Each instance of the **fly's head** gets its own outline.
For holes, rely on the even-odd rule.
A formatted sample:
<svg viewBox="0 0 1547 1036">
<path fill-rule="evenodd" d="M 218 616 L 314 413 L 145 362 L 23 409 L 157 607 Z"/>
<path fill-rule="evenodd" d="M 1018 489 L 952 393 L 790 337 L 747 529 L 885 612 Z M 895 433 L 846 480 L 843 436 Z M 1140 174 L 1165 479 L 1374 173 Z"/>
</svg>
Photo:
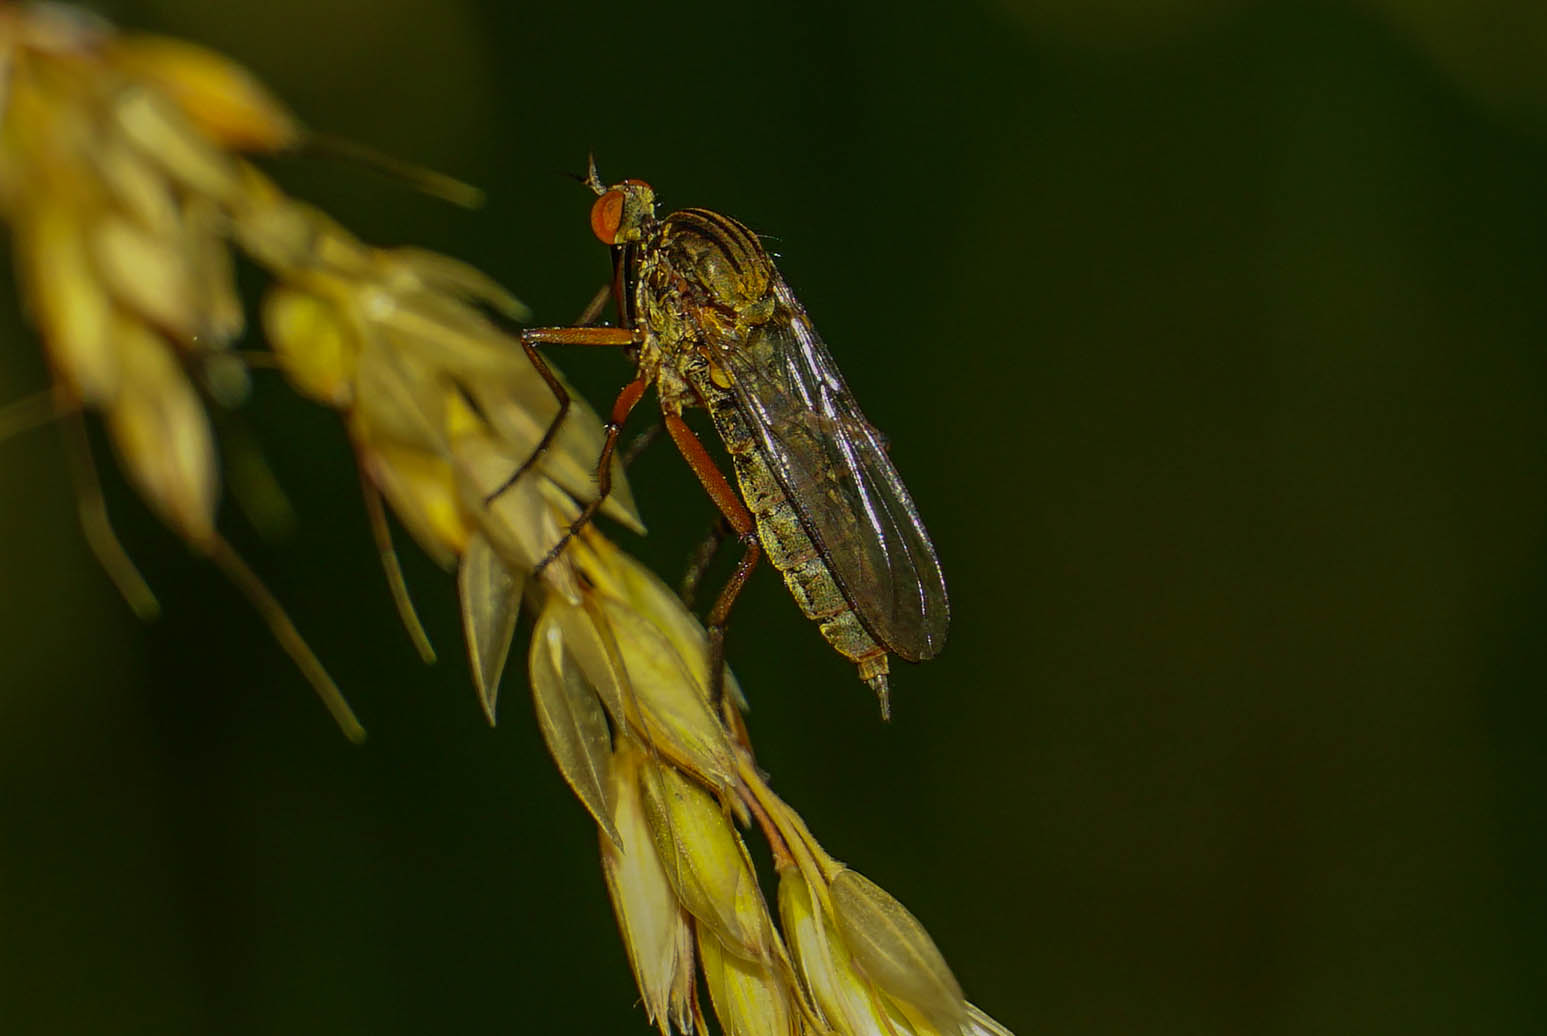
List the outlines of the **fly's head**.
<svg viewBox="0 0 1547 1036">
<path fill-rule="evenodd" d="M 592 207 L 590 219 L 593 232 L 599 240 L 612 247 L 641 240 L 647 227 L 654 221 L 654 190 L 642 180 L 632 179 L 605 188 L 599 179 L 593 160 L 588 173 L 587 184 L 599 196 Z"/>
</svg>

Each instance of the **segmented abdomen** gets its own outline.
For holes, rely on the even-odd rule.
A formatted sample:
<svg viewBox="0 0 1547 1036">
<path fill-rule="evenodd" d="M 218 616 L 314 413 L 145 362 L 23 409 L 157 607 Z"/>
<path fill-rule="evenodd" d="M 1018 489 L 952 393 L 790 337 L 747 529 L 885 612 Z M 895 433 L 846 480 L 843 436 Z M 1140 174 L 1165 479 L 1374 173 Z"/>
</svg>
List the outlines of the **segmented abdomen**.
<svg viewBox="0 0 1547 1036">
<path fill-rule="evenodd" d="M 713 386 L 699 386 L 699 390 L 728 452 L 732 458 L 743 501 L 755 520 L 759 541 L 768 560 L 782 575 L 793 597 L 806 616 L 818 622 L 823 636 L 836 650 L 859 666 L 861 678 L 868 681 L 888 673 L 887 650 L 875 641 L 860 622 L 777 479 L 761 455 L 752 434 L 730 395 Z"/>
</svg>

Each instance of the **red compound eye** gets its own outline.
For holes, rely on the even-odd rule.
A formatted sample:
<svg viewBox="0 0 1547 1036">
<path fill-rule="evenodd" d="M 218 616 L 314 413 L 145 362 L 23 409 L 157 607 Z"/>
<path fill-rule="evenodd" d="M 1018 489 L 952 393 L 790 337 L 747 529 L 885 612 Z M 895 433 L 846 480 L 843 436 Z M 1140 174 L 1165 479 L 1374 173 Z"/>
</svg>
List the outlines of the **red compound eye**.
<svg viewBox="0 0 1547 1036">
<path fill-rule="evenodd" d="M 603 193 L 593 205 L 590 218 L 593 233 L 605 244 L 610 246 L 618 243 L 617 237 L 622 222 L 624 205 L 624 195 L 622 191 L 614 189 Z"/>
</svg>

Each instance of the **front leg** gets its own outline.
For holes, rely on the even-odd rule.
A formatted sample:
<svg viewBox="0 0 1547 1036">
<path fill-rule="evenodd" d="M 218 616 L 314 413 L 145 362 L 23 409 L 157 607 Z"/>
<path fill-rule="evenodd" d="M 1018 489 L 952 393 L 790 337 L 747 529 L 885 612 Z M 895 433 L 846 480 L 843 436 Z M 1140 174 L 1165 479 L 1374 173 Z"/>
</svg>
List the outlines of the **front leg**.
<svg viewBox="0 0 1547 1036">
<path fill-rule="evenodd" d="M 651 383 L 643 378 L 638 378 L 625 386 L 616 397 L 609 420 L 605 427 L 606 435 L 596 470 L 597 492 L 594 498 L 586 503 L 579 514 L 565 532 L 533 570 L 533 578 L 539 577 L 545 568 L 557 558 L 573 537 L 593 519 L 610 493 L 612 484 L 611 461 L 624 423 Z"/>
<path fill-rule="evenodd" d="M 571 396 L 534 347 L 536 343 L 614 347 L 628 347 L 635 344 L 633 332 L 623 328 L 535 328 L 522 332 L 519 342 L 530 362 L 558 403 L 558 409 L 533 450 L 501 484 L 483 499 L 486 506 L 494 502 L 534 466 L 549 449 L 571 407 Z"/>
</svg>

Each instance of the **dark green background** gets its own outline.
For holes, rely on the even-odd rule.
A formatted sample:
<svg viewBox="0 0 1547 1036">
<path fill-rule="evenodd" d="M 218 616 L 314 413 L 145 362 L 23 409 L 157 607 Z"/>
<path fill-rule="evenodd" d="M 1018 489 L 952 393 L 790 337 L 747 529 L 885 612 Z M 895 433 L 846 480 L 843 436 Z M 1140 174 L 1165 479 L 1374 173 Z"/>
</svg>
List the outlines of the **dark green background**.
<svg viewBox="0 0 1547 1036">
<path fill-rule="evenodd" d="M 589 196 L 562 176 L 595 148 L 606 178 L 647 177 L 667 204 L 718 207 L 766 233 L 916 495 L 950 578 L 955 624 L 943 658 L 896 674 L 896 721 L 882 726 L 868 695 L 766 572 L 749 589 L 730 639 L 763 763 L 829 849 L 895 892 L 928 925 L 973 999 L 1018 1033 L 1507 1033 L 1536 1031 L 1547 1014 L 1547 764 L 1547 11 L 1540 3 L 1032 2 L 901 7 L 885 3 L 631 5 L 159 0 L 110 8 L 120 21 L 203 40 L 249 64 L 314 124 L 487 186 L 486 210 L 457 212 L 350 166 L 285 162 L 278 175 L 374 242 L 427 244 L 474 261 L 516 289 L 548 323 L 571 319 L 608 270 L 584 223 Z M 404 544 L 410 579 L 443 661 L 424 669 L 397 625 L 367 535 L 346 443 L 334 417 L 263 378 L 244 413 L 300 513 L 293 537 L 264 545 L 229 505 L 224 523 L 296 616 L 371 730 L 367 746 L 350 748 L 240 598 L 160 527 L 115 477 L 111 495 L 123 536 L 163 599 L 164 619 L 139 625 L 84 551 L 57 442 L 46 431 L 0 445 L 0 1030 L 8 1033 L 647 1032 L 599 878 L 593 827 L 549 763 L 514 672 L 497 730 L 484 725 L 462 659 L 451 581 Z M 657 447 L 633 476 L 652 536 L 628 544 L 673 580 L 711 512 L 671 450 Z M 44 385 L 42 360 L 13 315 L 5 319 L 0 389 L 10 399 Z M 598 403 L 628 375 L 617 356 L 558 358 Z"/>
</svg>

